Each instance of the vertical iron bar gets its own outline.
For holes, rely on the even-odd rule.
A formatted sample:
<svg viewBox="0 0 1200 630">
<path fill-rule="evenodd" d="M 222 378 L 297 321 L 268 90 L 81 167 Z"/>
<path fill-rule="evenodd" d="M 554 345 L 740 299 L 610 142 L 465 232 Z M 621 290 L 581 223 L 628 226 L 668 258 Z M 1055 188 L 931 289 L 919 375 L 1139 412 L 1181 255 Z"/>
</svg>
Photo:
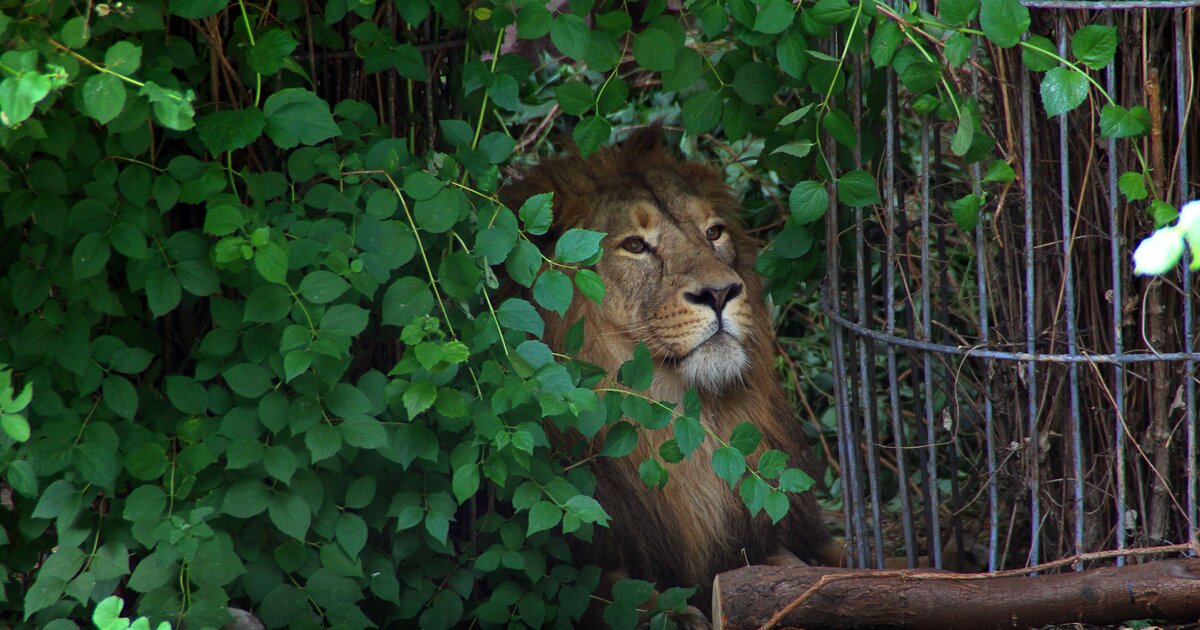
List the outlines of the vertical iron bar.
<svg viewBox="0 0 1200 630">
<path fill-rule="evenodd" d="M 887 95 L 885 117 L 884 193 L 886 201 L 886 254 L 884 296 L 884 303 L 887 334 L 894 335 L 896 331 L 895 295 L 897 258 L 896 245 L 896 215 L 900 211 L 897 205 L 898 193 L 895 180 L 896 122 L 896 76 L 890 68 L 887 72 Z M 902 522 L 907 560 L 910 567 L 916 567 L 916 544 L 913 529 L 913 518 L 909 494 L 904 435 L 900 411 L 899 382 L 896 348 L 893 343 L 886 343 L 889 400 L 897 469 L 897 484 L 902 513 Z"/>
<path fill-rule="evenodd" d="M 1178 146 L 1176 154 L 1178 162 L 1176 178 L 1178 189 L 1178 203 L 1182 206 L 1188 199 L 1188 143 L 1186 114 L 1188 102 L 1187 76 L 1185 72 L 1184 54 L 1185 47 L 1183 22 L 1185 10 L 1176 8 L 1174 15 L 1176 105 Z M 1185 398 L 1187 477 L 1187 517 L 1186 522 L 1188 541 L 1196 541 L 1200 536 L 1200 523 L 1197 519 L 1197 437 L 1196 392 L 1195 381 L 1193 377 L 1195 362 L 1189 358 L 1185 363 L 1184 380 Z M 1183 335 L 1185 353 L 1193 352 L 1194 321 L 1191 273 L 1185 268 L 1182 285 L 1184 310 Z"/>
<path fill-rule="evenodd" d="M 925 470 L 923 475 L 925 487 L 929 536 L 927 541 L 934 566 L 940 569 L 942 565 L 938 498 L 936 444 L 936 428 L 933 415 L 933 390 L 932 357 L 926 350 L 923 354 L 923 391 L 926 426 L 926 444 L 927 454 Z M 921 234 L 922 238 L 920 258 L 921 278 L 921 325 L 922 339 L 929 341 L 932 336 L 932 311 L 930 261 L 930 222 L 931 204 L 930 129 L 928 125 L 924 125 L 921 132 L 921 167 L 920 171 L 921 201 Z"/>
<path fill-rule="evenodd" d="M 1075 293 L 1072 254 L 1074 233 L 1071 212 L 1068 118 L 1068 113 L 1058 115 L 1062 245 L 1064 272 L 1065 325 L 1067 336 L 1067 350 L 1070 355 L 1077 355 L 1077 346 L 1075 314 Z M 1078 363 L 1068 365 L 1069 393 L 1069 405 L 1071 421 L 1072 474 L 1074 523 L 1074 554 L 1082 554 L 1084 550 L 1083 538 L 1084 524 L 1082 425 L 1079 406 Z M 1067 44 L 1065 15 L 1060 11 L 1057 18 L 1059 56 L 1066 58 Z M 1085 567 L 1083 563 L 1075 563 L 1075 570 L 1082 571 Z"/>
<path fill-rule="evenodd" d="M 983 365 L 985 438 L 988 493 L 988 571 L 997 570 L 998 527 L 999 512 L 998 499 L 998 488 L 996 483 L 995 438 L 992 397 L 991 360 L 982 360 Z M 987 279 L 987 244 L 982 216 L 975 229 L 976 264 L 979 319 L 980 343 L 984 348 L 990 345 L 990 330 Z M 981 191 L 981 170 L 979 162 L 973 162 L 970 168 L 973 194 L 979 195 Z M 979 88 L 979 70 L 971 69 L 972 98 L 978 98 Z M 973 40 L 971 50 L 977 49 Z"/>
<path fill-rule="evenodd" d="M 1038 433 L 1038 417 L 1036 373 L 1036 343 L 1034 275 L 1034 230 L 1032 168 L 1031 90 L 1029 70 L 1022 67 L 1022 168 L 1025 229 L 1025 318 L 1026 352 L 1032 357 L 1026 361 L 1026 371 L 1028 443 L 1025 453 L 1029 468 L 1031 540 L 1027 566 L 1038 565 L 1040 556 L 1040 531 L 1041 513 L 1039 495 L 1039 461 L 1040 441 Z"/>
<path fill-rule="evenodd" d="M 864 335 L 857 335 L 858 340 L 860 400 L 862 417 L 862 439 L 871 507 L 875 567 L 883 568 L 883 541 L 882 536 L 878 462 L 875 450 L 876 433 L 875 429 L 874 398 L 872 392 L 870 373 L 873 366 L 872 342 Z M 871 326 L 867 303 L 869 286 L 868 280 L 869 264 L 864 234 L 865 230 L 863 207 L 859 206 L 855 208 L 856 238 L 856 293 L 859 324 L 867 327 Z M 861 57 L 856 56 L 854 66 L 854 120 L 862 127 L 862 78 Z M 861 168 L 861 145 L 856 143 L 853 151 L 856 167 Z"/>
<path fill-rule="evenodd" d="M 861 518 L 854 518 L 861 512 L 860 499 L 861 486 L 858 471 L 858 452 L 850 403 L 851 398 L 844 378 L 835 378 L 836 390 L 839 455 L 842 467 L 841 479 L 845 533 L 851 548 L 854 566 L 866 567 L 865 540 L 865 529 Z M 830 205 L 827 217 L 827 255 L 830 283 L 829 305 L 837 312 L 843 312 L 843 297 L 840 279 L 841 270 L 840 257 L 840 217 L 835 187 L 831 183 L 829 187 Z M 847 345 L 842 328 L 834 326 L 831 331 L 833 351 L 834 375 L 848 375 L 845 356 Z M 831 179 L 836 176 L 833 166 L 836 162 L 836 147 L 829 147 L 826 157 Z"/>
<path fill-rule="evenodd" d="M 1123 354 L 1123 339 L 1122 330 L 1123 314 L 1121 236 L 1120 223 L 1118 217 L 1118 158 L 1115 138 L 1109 138 L 1107 142 L 1108 162 L 1108 182 L 1109 222 L 1112 288 L 1112 315 L 1113 353 L 1119 356 Z M 1126 388 L 1124 369 L 1120 362 L 1113 362 L 1113 372 L 1115 413 L 1114 442 L 1116 493 L 1116 541 L 1118 551 L 1126 548 L 1125 514 L 1126 510 L 1126 479 L 1125 460 L 1124 403 Z M 1116 68 L 1115 61 L 1106 68 L 1106 88 L 1110 95 L 1116 95 Z M 1116 566 L 1122 566 L 1126 563 L 1123 556 L 1117 556 Z M 1109 12 L 1107 22 L 1111 26 L 1114 18 Z"/>
</svg>

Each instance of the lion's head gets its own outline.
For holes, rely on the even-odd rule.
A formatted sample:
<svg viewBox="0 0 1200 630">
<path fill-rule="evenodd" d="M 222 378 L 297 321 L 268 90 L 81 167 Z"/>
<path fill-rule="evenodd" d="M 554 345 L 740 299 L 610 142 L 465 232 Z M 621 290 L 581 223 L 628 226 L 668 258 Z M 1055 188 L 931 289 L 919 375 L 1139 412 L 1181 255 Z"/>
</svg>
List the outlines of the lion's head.
<svg viewBox="0 0 1200 630">
<path fill-rule="evenodd" d="M 752 346 L 763 338 L 764 314 L 761 303 L 759 282 L 751 269 L 755 245 L 734 219 L 735 198 L 713 170 L 700 164 L 680 162 L 662 150 L 659 130 L 653 127 L 636 134 L 620 146 L 602 149 L 587 160 L 574 156 L 544 161 L 504 191 L 503 198 L 513 208 L 533 194 L 554 191 L 554 234 L 575 226 L 606 233 L 602 255 L 595 269 L 605 282 L 607 293 L 601 306 L 578 297 L 564 319 L 551 318 L 549 336 L 553 342 L 563 326 L 583 316 L 587 325 L 582 358 L 612 369 L 625 359 L 640 340 L 650 349 L 660 376 L 677 377 L 682 385 L 717 394 L 746 379 L 754 354 Z"/>
</svg>

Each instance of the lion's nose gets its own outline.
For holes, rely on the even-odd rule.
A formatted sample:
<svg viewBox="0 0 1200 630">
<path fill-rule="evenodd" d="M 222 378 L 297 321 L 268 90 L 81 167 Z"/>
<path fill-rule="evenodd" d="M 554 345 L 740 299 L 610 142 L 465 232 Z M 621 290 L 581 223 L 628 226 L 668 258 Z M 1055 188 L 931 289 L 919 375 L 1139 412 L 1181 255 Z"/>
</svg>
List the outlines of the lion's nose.
<svg viewBox="0 0 1200 630">
<path fill-rule="evenodd" d="M 694 292 L 685 292 L 684 297 L 688 302 L 699 305 L 706 305 L 713 309 L 717 314 L 721 313 L 725 305 L 737 297 L 742 291 L 742 284 L 734 283 L 723 287 L 704 287 Z"/>
</svg>

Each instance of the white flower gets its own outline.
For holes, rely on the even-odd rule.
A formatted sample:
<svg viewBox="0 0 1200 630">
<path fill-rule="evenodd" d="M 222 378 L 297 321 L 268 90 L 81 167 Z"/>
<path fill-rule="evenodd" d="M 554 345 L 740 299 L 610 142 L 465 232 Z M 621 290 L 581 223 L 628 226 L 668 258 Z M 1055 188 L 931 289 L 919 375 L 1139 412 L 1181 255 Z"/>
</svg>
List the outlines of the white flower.
<svg viewBox="0 0 1200 630">
<path fill-rule="evenodd" d="M 1177 226 L 1172 226 L 1157 230 L 1149 237 L 1140 242 L 1133 254 L 1134 270 L 1135 275 L 1157 275 L 1165 273 L 1178 264 L 1184 249 L 1184 238 Z M 1200 205 L 1193 203 L 1188 206 Z M 1195 209 L 1200 211 L 1200 206 Z"/>
<path fill-rule="evenodd" d="M 1200 200 L 1193 200 L 1183 205 L 1179 212 L 1177 226 L 1186 233 L 1200 233 Z"/>
</svg>

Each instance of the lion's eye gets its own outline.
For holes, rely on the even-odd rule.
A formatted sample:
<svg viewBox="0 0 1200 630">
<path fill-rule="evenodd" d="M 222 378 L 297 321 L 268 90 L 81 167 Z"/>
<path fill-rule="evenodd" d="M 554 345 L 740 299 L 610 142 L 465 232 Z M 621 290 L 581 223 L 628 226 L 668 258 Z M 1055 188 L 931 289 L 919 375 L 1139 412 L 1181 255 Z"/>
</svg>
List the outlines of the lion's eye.
<svg viewBox="0 0 1200 630">
<path fill-rule="evenodd" d="M 718 224 L 710 227 L 706 230 L 705 234 L 709 241 L 718 241 L 723 234 L 725 229 L 723 225 Z"/>
<path fill-rule="evenodd" d="M 645 240 L 640 237 L 632 236 L 625 239 L 621 244 L 622 248 L 631 253 L 638 254 L 643 252 L 649 247 Z"/>
</svg>

